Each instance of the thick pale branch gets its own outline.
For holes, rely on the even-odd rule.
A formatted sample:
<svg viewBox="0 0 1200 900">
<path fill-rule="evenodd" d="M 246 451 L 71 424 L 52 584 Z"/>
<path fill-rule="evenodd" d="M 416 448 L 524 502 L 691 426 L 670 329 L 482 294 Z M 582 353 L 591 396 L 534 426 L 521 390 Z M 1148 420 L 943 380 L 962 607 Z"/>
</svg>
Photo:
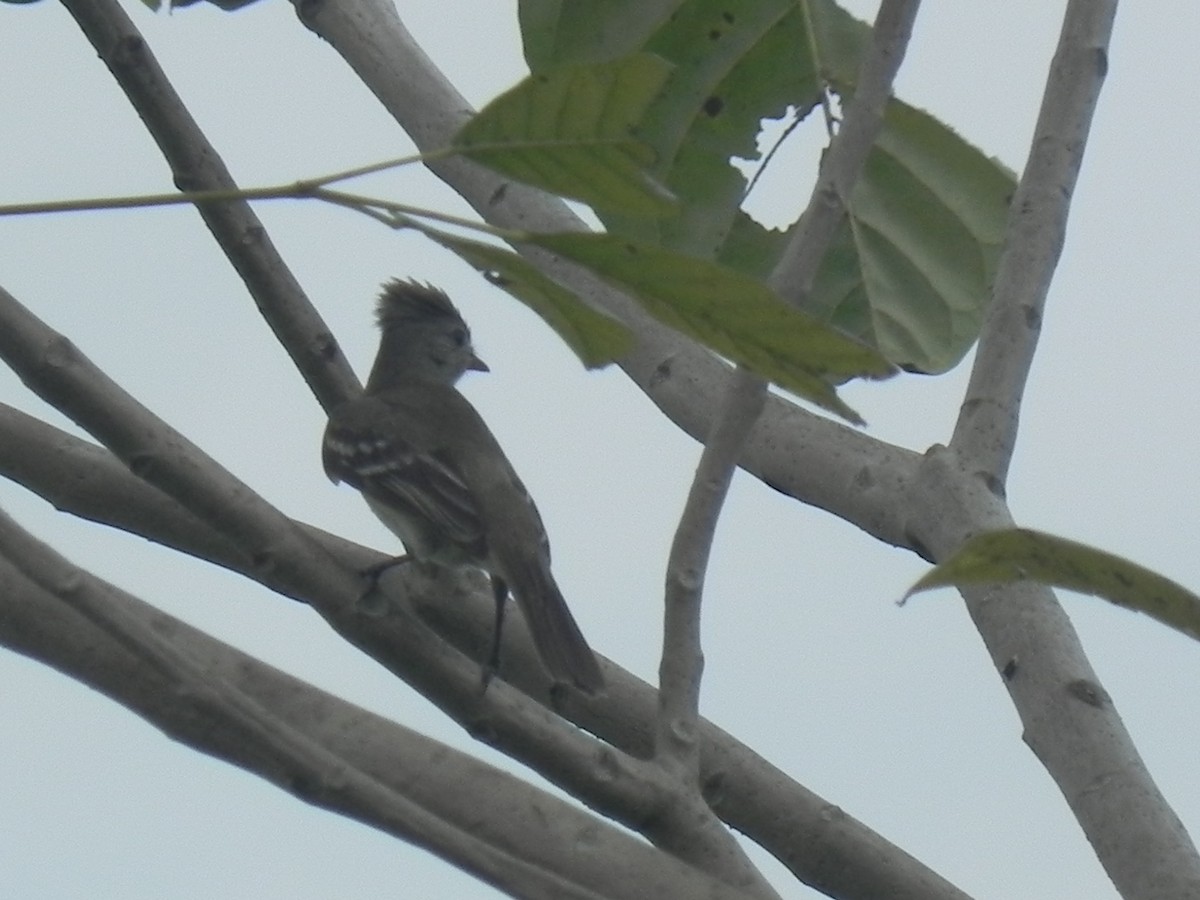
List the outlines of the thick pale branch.
<svg viewBox="0 0 1200 900">
<path fill-rule="evenodd" d="M 974 533 L 1014 524 L 1003 500 L 1005 476 L 1015 443 L 1022 391 L 1036 345 L 1045 297 L 1063 243 L 1069 205 L 1106 66 L 1106 54 L 1116 3 L 1073 0 L 1068 5 L 1026 168 L 1013 202 L 999 274 L 968 391 L 950 448 L 936 448 L 929 453 L 908 505 L 913 517 L 913 544 L 934 560 L 944 559 Z M 1093 672 L 1067 616 L 1049 589 L 1020 583 L 991 590 L 964 590 L 970 613 L 1012 697 L 1025 728 L 1025 739 L 1058 785 L 1119 892 L 1127 898 L 1182 898 L 1200 896 L 1200 858 L 1181 824 L 1151 779 L 1112 703 Z"/>
<path fill-rule="evenodd" d="M 490 883 L 524 896 L 642 898 L 648 888 L 663 896 L 740 896 L 613 828 L 599 826 L 593 817 L 499 770 L 345 702 L 259 662 L 71 566 L 0 514 L 0 642 L 41 660 L 113 697 L 184 743 L 260 775 L 307 802 L 352 817 L 432 851 Z"/>
<path fill-rule="evenodd" d="M 28 387 L 101 441 L 135 474 L 179 503 L 241 548 L 262 578 L 266 573 L 352 605 L 358 583 L 353 573 L 330 564 L 333 560 L 312 544 L 279 513 L 183 437 L 143 407 L 86 359 L 71 342 L 45 325 L 0 288 L 0 355 Z"/>
<path fill-rule="evenodd" d="M 968 609 L 1024 725 L 1024 738 L 1053 778 L 1123 897 L 1174 900 L 1200 896 L 1200 859 L 1181 823 L 1157 788 L 1111 700 L 1092 669 L 1071 622 L 1051 590 L 1031 583 L 963 590 Z M 932 559 L 945 559 L 970 535 L 985 530 L 1012 527 L 1013 521 L 1003 500 L 949 448 L 932 449 L 908 504 Z"/>
<path fill-rule="evenodd" d="M 69 434 L 5 404 L 0 404 L 0 474 L 32 491 L 62 511 L 128 532 L 253 578 L 257 570 L 253 559 L 241 546 L 202 521 L 169 496 L 137 477 L 109 451 Z M 380 562 L 388 557 L 302 522 L 291 523 L 351 570 L 358 571 Z M 277 593 L 305 602 L 303 594 L 290 589 L 287 583 L 259 570 L 257 579 Z"/>
</svg>

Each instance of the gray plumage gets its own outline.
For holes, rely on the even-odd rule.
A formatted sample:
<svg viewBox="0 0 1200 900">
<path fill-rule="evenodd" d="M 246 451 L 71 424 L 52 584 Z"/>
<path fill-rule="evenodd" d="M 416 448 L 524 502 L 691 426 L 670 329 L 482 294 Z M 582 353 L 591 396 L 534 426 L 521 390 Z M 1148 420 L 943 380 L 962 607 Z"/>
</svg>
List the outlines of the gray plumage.
<svg viewBox="0 0 1200 900">
<path fill-rule="evenodd" d="M 530 496 L 480 415 L 453 386 L 468 369 L 487 370 L 472 348 L 469 330 L 444 292 L 409 280 L 386 283 L 376 311 L 382 340 L 363 396 L 334 410 L 325 432 L 322 452 L 325 471 L 334 482 L 344 481 L 361 491 L 372 510 L 402 540 L 410 556 L 450 566 L 474 565 L 489 572 L 500 591 L 511 588 L 543 663 L 554 679 L 593 693 L 604 685 L 597 661 L 574 620 L 551 574 L 549 549 L 544 527 Z"/>
</svg>

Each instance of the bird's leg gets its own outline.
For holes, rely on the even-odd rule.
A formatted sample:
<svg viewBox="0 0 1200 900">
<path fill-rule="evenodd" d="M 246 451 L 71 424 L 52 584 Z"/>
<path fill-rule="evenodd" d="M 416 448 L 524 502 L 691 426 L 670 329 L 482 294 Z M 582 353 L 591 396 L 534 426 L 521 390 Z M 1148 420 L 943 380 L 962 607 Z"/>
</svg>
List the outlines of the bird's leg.
<svg viewBox="0 0 1200 900">
<path fill-rule="evenodd" d="M 506 604 L 509 592 L 508 584 L 500 577 L 492 575 L 491 580 L 495 605 L 494 627 L 492 644 L 488 659 L 482 673 L 483 686 L 485 691 L 493 676 L 498 672 L 500 660 L 502 629 Z"/>
</svg>

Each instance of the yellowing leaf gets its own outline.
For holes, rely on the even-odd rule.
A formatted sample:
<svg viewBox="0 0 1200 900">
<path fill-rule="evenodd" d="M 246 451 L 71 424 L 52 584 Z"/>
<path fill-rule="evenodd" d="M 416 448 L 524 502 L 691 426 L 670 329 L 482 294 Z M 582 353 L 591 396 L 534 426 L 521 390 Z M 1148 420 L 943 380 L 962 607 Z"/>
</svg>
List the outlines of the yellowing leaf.
<svg viewBox="0 0 1200 900">
<path fill-rule="evenodd" d="M 906 593 L 906 598 L 920 591 L 941 586 L 1033 580 L 1077 592 L 1095 595 L 1121 606 L 1141 612 L 1196 639 L 1200 639 L 1200 597 L 1170 579 L 1125 559 L 1083 544 L 1028 529 L 1009 529 L 982 533 L 968 540 L 958 552 L 925 575 Z"/>
<path fill-rule="evenodd" d="M 526 240 L 588 267 L 607 281 L 629 292 L 652 316 L 788 390 L 856 423 L 862 419 L 838 397 L 831 383 L 857 377 L 885 377 L 893 373 L 893 367 L 874 350 L 789 307 L 761 281 L 711 262 L 650 245 L 606 235 L 562 233 L 526 235 Z"/>
</svg>

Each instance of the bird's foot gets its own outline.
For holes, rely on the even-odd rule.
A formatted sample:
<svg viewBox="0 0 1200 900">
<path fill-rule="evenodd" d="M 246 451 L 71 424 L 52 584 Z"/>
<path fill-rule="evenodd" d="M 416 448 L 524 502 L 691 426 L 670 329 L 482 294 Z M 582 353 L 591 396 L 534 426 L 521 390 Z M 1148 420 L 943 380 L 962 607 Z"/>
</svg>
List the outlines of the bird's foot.
<svg viewBox="0 0 1200 900">
<path fill-rule="evenodd" d="M 409 555 L 406 554 L 389 558 L 361 570 L 360 575 L 364 581 L 364 587 L 358 598 L 358 606 L 365 614 L 381 616 L 387 612 L 387 598 L 379 588 L 379 584 L 382 577 L 389 569 L 408 562 L 413 558 Z"/>
</svg>

